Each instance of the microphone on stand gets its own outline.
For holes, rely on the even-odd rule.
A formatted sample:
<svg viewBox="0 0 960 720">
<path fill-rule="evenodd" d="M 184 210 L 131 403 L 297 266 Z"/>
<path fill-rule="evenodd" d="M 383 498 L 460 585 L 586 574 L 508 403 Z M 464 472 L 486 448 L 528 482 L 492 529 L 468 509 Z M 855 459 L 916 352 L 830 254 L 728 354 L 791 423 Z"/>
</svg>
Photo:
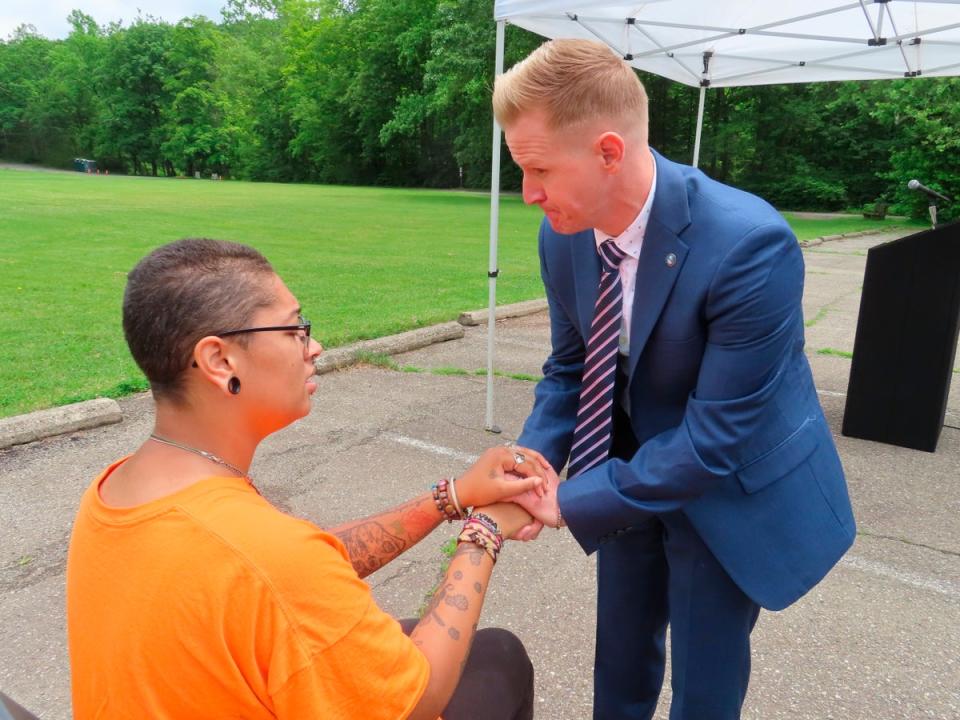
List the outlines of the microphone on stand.
<svg viewBox="0 0 960 720">
<path fill-rule="evenodd" d="M 953 202 L 951 198 L 945 195 L 925 186 L 915 179 L 911 179 L 907 184 L 908 189 L 926 194 L 928 198 L 928 209 L 931 220 L 931 227 L 936 229 L 937 225 L 937 200 L 941 200 L 949 203 Z"/>
<path fill-rule="evenodd" d="M 917 179 L 911 179 L 907 184 L 908 189 L 924 193 L 931 199 L 938 199 L 948 203 L 954 201 L 949 197 L 922 184 Z"/>
</svg>

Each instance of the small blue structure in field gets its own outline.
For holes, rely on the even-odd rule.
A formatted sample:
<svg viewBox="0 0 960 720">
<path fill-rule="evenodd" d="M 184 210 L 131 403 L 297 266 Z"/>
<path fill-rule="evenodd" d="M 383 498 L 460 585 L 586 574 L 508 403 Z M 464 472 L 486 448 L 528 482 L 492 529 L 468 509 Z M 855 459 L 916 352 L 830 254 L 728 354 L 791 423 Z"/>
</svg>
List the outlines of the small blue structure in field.
<svg viewBox="0 0 960 720">
<path fill-rule="evenodd" d="M 94 160 L 79 158 L 73 158 L 73 165 L 76 171 L 88 173 L 95 173 L 97 169 L 97 162 Z"/>
</svg>

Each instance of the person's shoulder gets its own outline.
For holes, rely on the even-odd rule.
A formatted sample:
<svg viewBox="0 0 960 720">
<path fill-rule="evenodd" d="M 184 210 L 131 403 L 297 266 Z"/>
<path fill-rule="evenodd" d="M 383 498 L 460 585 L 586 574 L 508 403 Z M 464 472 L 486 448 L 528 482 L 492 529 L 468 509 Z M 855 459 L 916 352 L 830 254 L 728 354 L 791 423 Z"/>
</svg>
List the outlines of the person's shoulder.
<svg viewBox="0 0 960 720">
<path fill-rule="evenodd" d="M 761 197 L 747 191 L 719 181 L 709 176 L 700 169 L 666 160 L 658 165 L 657 194 L 661 192 L 676 192 L 676 184 L 681 183 L 686 194 L 692 222 L 699 220 L 705 215 L 718 215 L 741 224 L 760 224 L 771 223 L 787 225 L 778 211 Z"/>
<path fill-rule="evenodd" d="M 773 231 L 791 232 L 789 226 L 781 214 L 764 199 L 750 192 L 721 182 L 710 177 L 699 169 L 674 163 L 683 179 L 690 210 L 691 225 L 697 227 L 707 224 L 713 225 L 714 232 L 726 230 L 735 236 L 741 236 L 759 228 L 767 227 Z"/>
<path fill-rule="evenodd" d="M 206 493 L 180 509 L 190 516 L 204 535 L 211 562 L 215 565 L 210 572 L 225 574 L 223 582 L 236 588 L 240 592 L 270 599 L 270 603 L 282 608 L 286 621 L 302 639 L 311 638 L 314 649 L 331 644 L 344 634 L 367 612 L 372 600 L 369 587 L 357 575 L 340 540 L 310 521 L 292 516 L 279 510 L 254 491 L 224 488 L 225 492 Z M 323 618 L 323 622 L 316 623 L 310 618 Z"/>
<path fill-rule="evenodd" d="M 342 546 L 336 538 L 309 521 L 295 517 L 280 510 L 252 488 L 225 485 L 216 486 L 180 505 L 178 509 L 207 534 L 235 554 L 260 567 L 289 567 L 292 560 L 339 564 L 346 561 Z"/>
<path fill-rule="evenodd" d="M 705 278 L 713 277 L 715 269 L 726 261 L 732 265 L 773 263 L 786 256 L 800 256 L 800 247 L 790 226 L 779 212 L 763 199 L 749 192 L 717 181 L 698 169 L 657 156 L 657 185 L 651 222 L 674 233 L 689 250 L 685 265 Z"/>
</svg>

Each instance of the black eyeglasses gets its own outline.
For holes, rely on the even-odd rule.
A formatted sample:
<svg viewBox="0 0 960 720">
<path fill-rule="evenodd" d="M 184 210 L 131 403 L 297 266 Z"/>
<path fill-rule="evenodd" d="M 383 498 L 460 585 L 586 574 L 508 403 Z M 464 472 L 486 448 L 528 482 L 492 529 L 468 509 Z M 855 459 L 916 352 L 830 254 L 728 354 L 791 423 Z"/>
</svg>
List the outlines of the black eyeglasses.
<svg viewBox="0 0 960 720">
<path fill-rule="evenodd" d="M 311 322 L 302 316 L 298 316 L 299 323 L 292 325 L 252 327 L 215 333 L 211 333 L 218 337 L 226 337 L 240 334 L 258 332 L 287 331 L 296 331 L 304 346 L 304 351 L 308 353 L 309 349 L 311 332 Z"/>
</svg>

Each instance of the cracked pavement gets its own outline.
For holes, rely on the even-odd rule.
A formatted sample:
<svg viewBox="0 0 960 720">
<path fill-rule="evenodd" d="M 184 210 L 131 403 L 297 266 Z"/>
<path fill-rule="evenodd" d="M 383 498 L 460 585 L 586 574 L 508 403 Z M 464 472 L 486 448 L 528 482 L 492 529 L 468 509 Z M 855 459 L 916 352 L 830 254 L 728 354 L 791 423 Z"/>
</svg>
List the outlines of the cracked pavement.
<svg viewBox="0 0 960 720">
<path fill-rule="evenodd" d="M 845 466 L 860 532 L 855 546 L 832 573 L 804 599 L 781 613 L 762 613 L 753 637 L 755 670 L 742 717 L 754 720 L 794 719 L 960 718 L 960 393 L 954 382 L 939 448 L 932 454 L 839 436 L 851 360 L 817 350 L 852 352 L 866 250 L 889 235 L 849 238 L 806 249 L 807 279 L 804 301 L 808 356 Z M 487 446 L 515 438 L 532 402 L 533 382 L 497 377 L 495 419 L 504 432 L 496 436 L 483 431 L 487 380 L 481 376 L 399 372 L 384 368 L 359 367 L 321 376 L 311 415 L 263 443 L 251 472 L 259 489 L 278 507 L 326 526 L 394 505 L 424 490 L 439 477 L 459 472 Z M 57 720 L 70 717 L 63 597 L 66 542 L 81 491 L 105 465 L 136 447 L 150 431 L 152 415 L 149 397 L 143 394 L 122 400 L 123 423 L 0 451 L 0 689 L 42 717 Z M 497 567 L 481 623 L 509 627 L 526 643 L 537 672 L 537 717 L 560 720 L 588 719 L 591 708 L 595 567 L 566 532 L 545 530 L 537 543 L 509 543 Z M 368 579 L 380 605 L 398 617 L 414 616 L 439 577 L 443 544 L 456 533 L 445 523 L 423 542 Z M 497 323 L 497 369 L 538 376 L 550 339 L 546 313 Z M 394 357 L 400 365 L 473 370 L 486 366 L 486 326 L 467 328 L 465 337 Z M 669 670 L 657 719 L 667 720 L 669 697 Z"/>
</svg>

